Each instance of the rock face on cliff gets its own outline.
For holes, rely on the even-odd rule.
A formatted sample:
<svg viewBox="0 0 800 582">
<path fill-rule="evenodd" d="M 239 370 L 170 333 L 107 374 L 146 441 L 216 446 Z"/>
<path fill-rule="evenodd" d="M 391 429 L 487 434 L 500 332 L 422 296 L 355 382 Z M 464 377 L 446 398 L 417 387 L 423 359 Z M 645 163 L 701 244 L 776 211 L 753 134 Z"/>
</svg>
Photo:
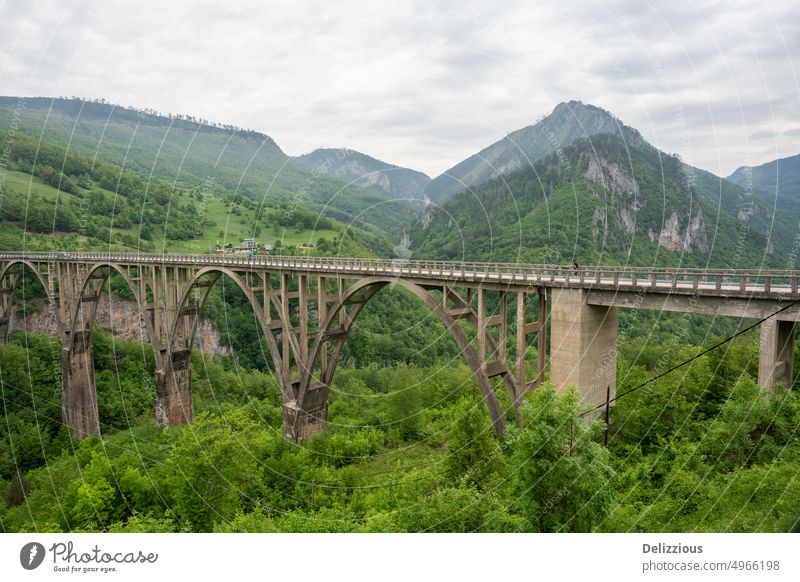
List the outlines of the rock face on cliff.
<svg viewBox="0 0 800 582">
<path fill-rule="evenodd" d="M 606 199 L 606 207 L 596 207 L 592 217 L 592 237 L 596 240 L 601 233 L 606 237 L 608 233 L 608 213 L 611 209 L 617 216 L 617 228 L 625 233 L 634 234 L 637 229 L 637 216 L 640 210 L 647 205 L 647 197 L 641 195 L 639 184 L 630 170 L 616 162 L 609 160 L 598 150 L 581 154 L 579 164 L 585 168 L 584 177 L 601 187 L 609 194 Z M 652 242 L 657 240 L 662 249 L 673 252 L 681 251 L 705 253 L 708 249 L 708 238 L 703 217 L 702 207 L 697 206 L 691 215 L 683 208 L 679 208 L 666 215 L 660 230 L 647 229 L 648 237 Z M 592 189 L 592 196 L 598 198 L 597 189 Z M 688 192 L 688 186 L 683 186 Z"/>
<path fill-rule="evenodd" d="M 466 188 L 478 186 L 494 178 L 526 168 L 530 168 L 537 162 L 553 154 L 562 156 L 565 148 L 576 141 L 600 134 L 610 134 L 618 136 L 631 146 L 636 146 L 643 141 L 638 131 L 624 125 L 610 113 L 598 107 L 576 101 L 558 104 L 551 114 L 534 124 L 512 132 L 500 140 L 454 166 L 430 182 L 426 188 L 426 197 L 435 202 L 446 201 Z"/>
<path fill-rule="evenodd" d="M 581 156 L 581 162 L 587 166 L 586 170 L 584 174 L 586 178 L 602 186 L 616 196 L 625 195 L 639 196 L 639 187 L 637 182 L 629 170 L 614 162 L 608 160 L 599 153 L 593 152 L 590 154 L 587 152 Z"/>
<path fill-rule="evenodd" d="M 662 229 L 657 236 L 651 229 L 648 234 L 651 240 L 658 240 L 660 246 L 669 251 L 706 252 L 708 248 L 708 239 L 703 219 L 702 209 L 698 208 L 683 230 L 681 217 L 676 210 L 665 219 Z M 683 222 L 686 223 L 686 217 L 683 217 Z"/>
<path fill-rule="evenodd" d="M 110 301 L 108 294 L 101 294 L 97 314 L 97 323 L 98 327 L 109 330 L 120 339 L 128 341 L 148 342 L 147 333 L 134 302 L 115 298 Z M 29 333 L 45 333 L 53 335 L 57 333 L 52 311 L 46 304 L 42 310 L 23 317 L 16 313 L 12 314 L 11 323 L 11 331 L 25 331 Z M 227 356 L 231 355 L 231 347 L 222 345 L 220 333 L 210 320 L 200 320 L 195 339 L 195 346 L 205 354 Z"/>
<path fill-rule="evenodd" d="M 606 264 L 641 264 L 746 267 L 769 262 L 771 267 L 779 265 L 780 249 L 761 230 L 762 224 L 737 218 L 738 208 L 726 197 L 717 207 L 710 204 L 709 180 L 689 181 L 681 158 L 663 153 L 641 140 L 636 148 L 615 134 L 597 134 L 590 140 L 580 140 L 533 165 L 487 182 L 430 209 L 409 232 L 416 258 L 464 259 L 508 262 Z"/>
</svg>

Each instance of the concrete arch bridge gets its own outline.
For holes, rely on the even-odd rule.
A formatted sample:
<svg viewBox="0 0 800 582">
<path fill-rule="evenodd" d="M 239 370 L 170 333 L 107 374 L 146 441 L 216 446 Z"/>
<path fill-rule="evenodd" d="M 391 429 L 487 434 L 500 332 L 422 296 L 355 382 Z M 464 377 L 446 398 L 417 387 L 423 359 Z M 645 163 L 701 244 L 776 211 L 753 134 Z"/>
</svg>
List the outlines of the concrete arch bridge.
<svg viewBox="0 0 800 582">
<path fill-rule="evenodd" d="M 224 276 L 241 288 L 255 312 L 276 370 L 283 398 L 284 434 L 298 441 L 326 429 L 329 390 L 344 344 L 363 307 L 386 285 L 400 286 L 417 296 L 446 327 L 472 371 L 498 435 L 505 430 L 505 419 L 491 380 L 498 377 L 516 407 L 526 392 L 544 380 L 548 332 L 550 379 L 560 387 L 575 383 L 588 404 L 603 404 L 610 385 L 613 397 L 616 380 L 617 309 L 652 309 L 761 319 L 800 299 L 797 271 L 759 271 L 594 267 L 586 270 L 548 265 L 367 259 L 116 253 L 43 253 L 1 252 L 0 257 L 0 341 L 7 343 L 15 289 L 24 273 L 29 270 L 43 285 L 62 341 L 62 417 L 78 438 L 100 433 L 92 354 L 92 331 L 103 287 L 113 273 L 121 276 L 132 292 L 154 354 L 157 369 L 155 414 L 159 423 L 175 425 L 192 421 L 190 356 L 202 307 L 212 287 Z M 758 382 L 766 391 L 792 382 L 794 324 L 800 317 L 800 308 L 794 305 L 762 323 Z M 523 353 L 533 338 L 539 355 L 534 370 L 526 370 Z"/>
</svg>

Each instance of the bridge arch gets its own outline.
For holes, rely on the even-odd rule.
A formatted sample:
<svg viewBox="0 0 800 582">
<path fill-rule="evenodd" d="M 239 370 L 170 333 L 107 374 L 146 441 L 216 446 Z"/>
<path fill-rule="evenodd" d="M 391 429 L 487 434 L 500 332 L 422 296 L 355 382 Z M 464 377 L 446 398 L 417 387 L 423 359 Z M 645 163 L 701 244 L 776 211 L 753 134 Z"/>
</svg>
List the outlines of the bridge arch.
<svg viewBox="0 0 800 582">
<path fill-rule="evenodd" d="M 51 290 L 47 276 L 32 262 L 24 259 L 18 259 L 7 263 L 0 273 L 0 315 L 0 343 L 7 344 L 9 339 L 13 306 L 13 295 L 25 269 L 31 271 L 36 277 L 42 286 L 46 294 L 48 303 L 52 306 L 58 334 L 63 339 L 65 329 L 59 309 L 57 299 Z"/>
<path fill-rule="evenodd" d="M 191 380 L 190 357 L 193 348 L 201 310 L 212 288 L 224 276 L 231 280 L 245 295 L 253 310 L 263 333 L 277 373 L 284 401 L 288 400 L 291 387 L 287 372 L 281 364 L 281 354 L 265 313 L 270 308 L 259 301 L 254 290 L 243 273 L 223 266 L 209 266 L 198 269 L 178 290 L 173 317 L 168 318 L 167 341 L 162 370 L 157 373 L 157 420 L 163 424 L 180 424 L 192 421 Z"/>
<path fill-rule="evenodd" d="M 91 335 L 99 304 L 99 295 L 112 273 L 116 273 L 124 280 L 134 297 L 139 316 L 144 323 L 149 342 L 153 351 L 157 367 L 161 364 L 162 354 L 157 342 L 153 319 L 147 316 L 146 297 L 141 297 L 145 287 L 140 288 L 134 281 L 129 272 L 116 263 L 108 262 L 100 262 L 92 265 L 87 272 L 70 313 L 70 324 L 65 330 L 65 335 L 69 342 L 69 348 L 73 350 L 77 342 L 81 341 L 80 334 L 86 333 L 86 342 L 90 345 Z"/>
<path fill-rule="evenodd" d="M 401 278 L 371 277 L 360 280 L 349 287 L 341 297 L 330 309 L 312 345 L 307 363 L 302 372 L 297 398 L 297 408 L 305 411 L 308 407 L 309 394 L 312 390 L 313 374 L 321 355 L 326 348 L 325 343 L 332 340 L 333 348 L 326 366 L 322 367 L 320 381 L 326 397 L 340 358 L 341 351 L 362 309 L 375 294 L 386 286 L 391 284 L 399 286 L 409 291 L 424 302 L 444 325 L 456 343 L 463 357 L 470 368 L 477 383 L 491 418 L 495 431 L 499 435 L 504 432 L 506 425 L 505 417 L 488 375 L 482 365 L 479 355 L 462 329 L 458 326 L 455 318 L 449 314 L 443 301 L 432 295 L 429 289 L 417 283 Z M 353 310 L 346 312 L 346 317 L 340 319 L 340 315 L 350 304 Z M 293 434 L 301 434 L 302 430 L 298 427 L 294 427 Z M 299 415 L 295 419 L 296 424 L 302 422 Z M 358 297 L 357 303 L 352 301 Z"/>
<path fill-rule="evenodd" d="M 200 310 L 214 285 L 225 275 L 242 290 L 251 306 L 267 341 L 267 345 L 279 376 L 282 391 L 285 384 L 284 372 L 278 364 L 281 360 L 281 355 L 276 341 L 267 322 L 265 311 L 270 306 L 265 306 L 258 300 L 253 289 L 242 276 L 241 272 L 235 271 L 225 267 L 212 266 L 202 268 L 196 272 L 180 295 L 177 307 L 177 315 L 172 323 L 169 335 L 169 350 L 171 354 L 175 349 L 189 348 L 193 347 L 198 323 Z M 186 336 L 182 338 L 180 333 L 181 319 L 181 314 L 190 304 L 194 295 L 196 309 L 190 321 Z M 197 296 L 196 291 L 201 288 L 201 293 Z"/>
<path fill-rule="evenodd" d="M 62 415 L 65 421 L 74 431 L 79 438 L 93 434 L 101 434 L 94 369 L 92 342 L 92 336 L 101 294 L 112 273 L 120 275 L 133 294 L 140 318 L 144 321 L 146 330 L 154 355 L 157 368 L 161 366 L 162 356 L 154 330 L 153 322 L 147 315 L 145 304 L 146 297 L 142 297 L 145 287 L 138 288 L 127 270 L 112 262 L 94 263 L 86 273 L 75 295 L 71 305 L 67 305 L 69 312 L 69 319 L 63 334 L 62 358 Z"/>
</svg>

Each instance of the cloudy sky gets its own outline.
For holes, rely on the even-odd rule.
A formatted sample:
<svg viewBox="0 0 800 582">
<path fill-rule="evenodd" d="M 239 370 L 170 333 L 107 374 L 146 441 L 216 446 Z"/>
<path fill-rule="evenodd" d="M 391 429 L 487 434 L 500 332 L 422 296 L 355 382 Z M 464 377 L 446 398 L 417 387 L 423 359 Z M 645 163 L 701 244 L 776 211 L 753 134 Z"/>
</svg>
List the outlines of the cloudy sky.
<svg viewBox="0 0 800 582">
<path fill-rule="evenodd" d="M 606 0 L 583 2 L 454 2 L 450 3 L 290 1 L 282 2 L 96 1 L 49 0 L 28 2 L 0 1 L 0 95 L 101 97 L 116 103 L 192 115 L 263 131 L 273 137 L 288 154 L 295 155 L 320 147 L 346 147 L 435 175 L 499 138 L 548 114 L 559 101 L 577 99 L 607 108 L 663 150 L 680 153 L 686 161 L 725 176 L 737 167 L 800 153 L 800 3 L 795 0 L 729 2 Z"/>
</svg>

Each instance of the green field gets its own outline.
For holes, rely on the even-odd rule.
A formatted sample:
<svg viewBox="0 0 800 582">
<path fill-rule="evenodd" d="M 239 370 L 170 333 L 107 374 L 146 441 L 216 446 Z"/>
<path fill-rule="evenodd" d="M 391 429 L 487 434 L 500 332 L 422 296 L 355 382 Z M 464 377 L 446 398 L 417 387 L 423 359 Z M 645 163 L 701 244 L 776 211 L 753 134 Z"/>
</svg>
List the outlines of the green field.
<svg viewBox="0 0 800 582">
<path fill-rule="evenodd" d="M 74 195 L 64 192 L 60 192 L 55 188 L 47 184 L 42 183 L 39 179 L 29 174 L 9 170 L 2 173 L 2 180 L 6 188 L 15 190 L 30 195 L 40 196 L 48 200 L 55 201 L 61 197 L 61 201 L 74 199 Z"/>
</svg>

